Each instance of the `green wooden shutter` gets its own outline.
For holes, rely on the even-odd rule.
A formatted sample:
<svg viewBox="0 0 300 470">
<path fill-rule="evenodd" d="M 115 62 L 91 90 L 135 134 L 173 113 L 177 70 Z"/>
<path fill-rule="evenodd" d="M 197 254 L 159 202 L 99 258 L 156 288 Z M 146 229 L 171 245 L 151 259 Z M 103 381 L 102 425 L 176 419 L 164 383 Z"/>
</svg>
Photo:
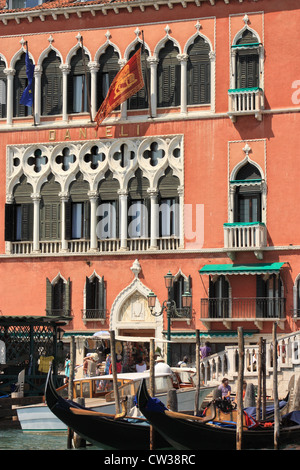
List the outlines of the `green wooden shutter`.
<svg viewBox="0 0 300 470">
<path fill-rule="evenodd" d="M 159 58 L 159 62 L 157 70 L 157 83 L 158 87 L 157 96 L 157 107 L 165 107 L 178 106 L 180 103 L 180 90 L 181 76 L 180 65 L 177 58 L 179 51 L 174 45 L 172 41 L 168 40 L 166 43 L 164 48 L 160 51 Z"/>
<path fill-rule="evenodd" d="M 202 37 L 197 37 L 193 44 L 189 47 L 188 52 L 189 57 L 187 67 L 187 101 L 188 105 L 202 104 L 206 104 L 210 103 L 210 91 L 211 85 L 210 83 L 211 67 L 209 55 L 210 49 L 209 45 Z"/>
<path fill-rule="evenodd" d="M 7 204 L 6 202 L 5 207 L 5 241 L 14 241 L 14 226 L 15 208 L 14 204 Z"/>
<path fill-rule="evenodd" d="M 60 59 L 56 55 L 55 51 L 51 51 L 48 56 L 43 62 L 42 67 L 43 65 L 42 84 L 42 101 L 41 99 L 42 113 L 43 115 L 47 115 L 62 114 L 62 73 L 60 69 Z"/>
<path fill-rule="evenodd" d="M 65 201 L 65 234 L 66 240 L 70 240 L 71 239 L 72 231 L 72 204 L 70 200 L 69 199 L 66 203 Z"/>
<path fill-rule="evenodd" d="M 90 201 L 85 201 L 83 204 L 83 238 L 85 239 L 89 239 L 90 237 Z"/>
<path fill-rule="evenodd" d="M 6 102 L 7 98 L 7 77 L 4 73 L 4 69 L 6 68 L 5 62 L 1 60 L 0 61 L 0 111 L 0 116 L 1 118 L 5 118 L 7 114 L 7 106 Z"/>
<path fill-rule="evenodd" d="M 100 310 L 104 310 L 105 308 L 105 288 L 104 277 L 102 276 L 101 280 L 98 280 L 98 307 Z"/>
<path fill-rule="evenodd" d="M 108 46 L 105 51 L 100 57 L 99 62 L 99 66 L 97 85 L 97 109 L 101 105 L 103 101 L 106 97 L 106 93 L 103 88 L 103 84 L 104 78 L 108 80 L 108 86 L 110 86 L 114 78 L 119 71 L 120 67 L 118 63 L 119 57 L 112 46 Z"/>
<path fill-rule="evenodd" d="M 40 226 L 41 230 L 41 236 L 43 240 L 60 240 L 60 203 L 56 202 L 44 202 L 42 205 Z"/>
<path fill-rule="evenodd" d="M 63 301 L 63 305 L 64 315 L 69 316 L 70 316 L 70 307 L 71 303 L 70 294 L 70 279 L 69 277 L 66 284 L 64 283 Z"/>
<path fill-rule="evenodd" d="M 14 94 L 13 98 L 14 102 L 13 110 L 14 117 L 21 117 L 28 116 L 33 111 L 30 107 L 20 104 L 20 100 L 23 93 L 27 85 L 28 81 L 26 73 L 25 52 L 21 57 L 16 63 L 15 67 L 14 86 Z M 34 79 L 33 81 L 33 94 L 34 92 Z M 30 60 L 32 63 L 31 59 Z"/>
<path fill-rule="evenodd" d="M 86 277 L 85 287 L 86 305 L 86 310 L 93 309 L 95 308 L 94 305 L 92 294 L 92 284 L 88 277 Z"/>
<path fill-rule="evenodd" d="M 21 240 L 24 241 L 29 241 L 33 240 L 33 204 L 22 204 L 22 219 L 21 236 Z"/>
<path fill-rule="evenodd" d="M 236 70 L 237 74 L 236 81 L 236 86 L 238 89 L 247 88 L 253 88 L 259 86 L 259 59 L 258 54 L 249 53 L 245 52 L 241 52 L 237 53 L 237 66 Z"/>
<path fill-rule="evenodd" d="M 52 313 L 52 285 L 49 279 L 47 277 L 46 279 L 46 313 L 47 315 L 51 315 Z"/>
</svg>

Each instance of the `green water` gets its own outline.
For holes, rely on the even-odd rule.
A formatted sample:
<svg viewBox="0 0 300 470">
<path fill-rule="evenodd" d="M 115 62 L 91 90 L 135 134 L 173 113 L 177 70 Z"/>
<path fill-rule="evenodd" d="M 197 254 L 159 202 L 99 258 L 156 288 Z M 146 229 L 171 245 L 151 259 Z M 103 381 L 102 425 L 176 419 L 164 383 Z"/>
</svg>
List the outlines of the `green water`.
<svg viewBox="0 0 300 470">
<path fill-rule="evenodd" d="M 0 430 L 0 450 L 69 450 L 67 447 L 67 434 L 61 434 L 55 435 L 49 434 L 25 433 L 21 430 L 17 430 Z M 72 451 L 83 450 L 97 450 L 97 448 L 89 445 L 85 448 L 75 449 L 71 449 Z"/>
</svg>

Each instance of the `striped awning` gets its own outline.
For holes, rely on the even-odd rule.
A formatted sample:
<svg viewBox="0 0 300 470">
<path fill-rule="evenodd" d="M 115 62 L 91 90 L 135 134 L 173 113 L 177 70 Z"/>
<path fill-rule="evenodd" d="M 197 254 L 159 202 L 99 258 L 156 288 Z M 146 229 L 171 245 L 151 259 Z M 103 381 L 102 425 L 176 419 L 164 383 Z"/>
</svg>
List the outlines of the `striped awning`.
<svg viewBox="0 0 300 470">
<path fill-rule="evenodd" d="M 272 263 L 266 263 L 244 264 L 208 264 L 203 267 L 199 270 L 200 275 L 205 274 L 228 274 L 226 275 L 235 274 L 251 274 L 255 275 L 258 274 L 275 274 L 279 272 L 284 263 L 282 262 L 276 262 Z"/>
</svg>

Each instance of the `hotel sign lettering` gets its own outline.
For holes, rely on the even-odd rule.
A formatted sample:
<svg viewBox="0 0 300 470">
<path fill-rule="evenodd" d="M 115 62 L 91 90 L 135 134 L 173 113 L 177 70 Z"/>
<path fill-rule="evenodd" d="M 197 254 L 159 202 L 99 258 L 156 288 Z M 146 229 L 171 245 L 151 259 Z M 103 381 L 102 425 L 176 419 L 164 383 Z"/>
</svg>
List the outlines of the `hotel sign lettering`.
<svg viewBox="0 0 300 470">
<path fill-rule="evenodd" d="M 137 125 L 123 126 L 103 126 L 97 130 L 93 127 L 83 128 L 51 129 L 49 131 L 48 139 L 50 142 L 57 141 L 65 141 L 91 139 L 95 139 L 127 137 L 140 136 L 140 126 L 138 123 Z"/>
</svg>

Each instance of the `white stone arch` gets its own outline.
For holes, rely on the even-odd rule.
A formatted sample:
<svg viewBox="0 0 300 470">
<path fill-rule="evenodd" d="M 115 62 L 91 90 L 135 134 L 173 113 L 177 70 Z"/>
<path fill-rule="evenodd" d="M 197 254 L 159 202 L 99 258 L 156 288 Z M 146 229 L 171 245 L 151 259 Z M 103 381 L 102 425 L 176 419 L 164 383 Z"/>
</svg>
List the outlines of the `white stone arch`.
<svg viewBox="0 0 300 470">
<path fill-rule="evenodd" d="M 119 60 L 122 58 L 120 49 L 119 48 L 117 45 L 110 41 L 110 39 L 107 39 L 107 41 L 99 47 L 95 54 L 95 58 L 94 60 L 98 63 L 102 54 L 104 54 L 107 48 L 107 47 L 111 46 L 113 47 L 115 52 L 118 54 L 119 58 Z"/>
<path fill-rule="evenodd" d="M 213 52 L 213 46 L 209 38 L 203 34 L 198 30 L 196 33 L 189 38 L 184 46 L 183 50 L 183 54 L 187 54 L 188 49 L 194 42 L 197 37 L 201 37 L 209 46 L 210 48 L 210 52 Z"/>
<path fill-rule="evenodd" d="M 156 44 L 153 55 L 155 57 L 154 58 L 158 59 L 160 50 L 163 49 L 163 48 L 168 40 L 170 40 L 173 42 L 174 46 L 178 48 L 179 54 L 183 53 L 181 51 L 181 46 L 179 42 L 169 34 L 169 30 L 168 25 L 165 29 L 166 31 L 166 35 Z"/>
<path fill-rule="evenodd" d="M 14 69 L 15 69 L 15 65 L 18 60 L 19 60 L 23 53 L 26 53 L 26 50 L 24 46 L 22 46 L 14 55 L 11 60 L 10 65 L 11 68 Z M 35 63 L 34 58 L 30 51 L 29 52 L 29 57 L 32 61 L 34 65 Z"/>
<path fill-rule="evenodd" d="M 143 41 L 138 37 L 138 33 L 137 36 L 134 41 L 131 42 L 127 47 L 124 54 L 124 58 L 127 62 L 129 60 L 129 56 L 130 54 L 135 48 L 137 44 L 143 45 Z M 144 49 L 148 51 L 149 53 L 149 58 L 151 54 L 150 47 L 144 41 Z"/>
<path fill-rule="evenodd" d="M 147 305 L 147 297 L 151 290 L 141 282 L 137 275 L 132 282 L 120 292 L 114 301 L 111 308 L 110 319 L 110 329 L 115 331 L 117 335 L 121 329 L 123 330 L 127 328 L 131 330 L 135 329 L 137 333 L 143 330 L 155 329 L 155 338 L 159 339 L 163 339 L 163 315 L 157 316 L 152 316 Z M 119 317 L 122 313 L 122 308 L 126 307 L 126 303 L 130 304 L 132 300 L 132 309 L 134 309 L 134 302 L 139 303 L 144 310 L 142 315 L 140 315 L 140 319 L 136 319 L 133 321 L 121 321 L 124 319 Z M 161 306 L 157 298 L 156 302 L 155 311 L 161 311 Z M 142 336 L 140 333 L 136 336 Z"/>
<path fill-rule="evenodd" d="M 51 284 L 52 285 L 54 286 L 55 285 L 59 282 L 60 279 L 62 279 L 63 283 L 67 285 L 68 283 L 67 279 L 66 279 L 62 276 L 60 272 L 58 272 L 58 274 L 52 279 Z"/>
<path fill-rule="evenodd" d="M 1 52 L 0 54 L 0 60 L 2 60 L 5 64 L 5 68 L 9 67 L 8 66 L 8 63 L 6 58 Z"/>
<path fill-rule="evenodd" d="M 81 44 L 79 41 L 75 46 L 70 49 L 67 55 L 65 65 L 70 66 L 72 57 L 77 53 L 78 49 L 82 48 Z M 83 46 L 84 51 L 88 56 L 89 57 L 89 61 L 91 61 L 91 54 L 89 50 L 88 50 L 86 46 Z"/>
<path fill-rule="evenodd" d="M 296 277 L 294 282 L 293 289 L 293 310 L 294 308 L 293 316 L 295 317 L 299 317 L 300 313 L 300 311 L 298 315 L 297 306 L 298 289 L 297 286 L 298 282 L 300 279 L 300 272 Z"/>
<path fill-rule="evenodd" d="M 248 163 L 249 163 L 256 167 L 259 171 L 261 175 L 262 180 L 265 180 L 265 177 L 264 172 L 260 165 L 253 160 L 249 158 L 249 155 L 246 155 L 244 159 L 237 164 L 233 169 L 230 176 L 230 180 L 232 181 L 236 179 L 237 178 L 235 178 L 241 168 Z"/>
<path fill-rule="evenodd" d="M 56 56 L 60 58 L 61 64 L 63 64 L 63 59 L 62 55 L 59 50 L 55 48 L 52 44 L 49 44 L 49 46 L 41 52 L 37 62 L 37 65 L 42 66 L 42 64 L 44 60 L 49 54 L 52 51 L 54 51 L 56 55 Z"/>
<path fill-rule="evenodd" d="M 237 32 L 233 40 L 232 45 L 236 45 L 237 43 L 237 42 L 246 30 L 248 30 L 254 35 L 258 38 L 258 43 L 260 43 L 262 42 L 260 37 L 256 30 L 255 30 L 247 25 L 249 24 L 246 24 L 241 30 Z"/>
</svg>

